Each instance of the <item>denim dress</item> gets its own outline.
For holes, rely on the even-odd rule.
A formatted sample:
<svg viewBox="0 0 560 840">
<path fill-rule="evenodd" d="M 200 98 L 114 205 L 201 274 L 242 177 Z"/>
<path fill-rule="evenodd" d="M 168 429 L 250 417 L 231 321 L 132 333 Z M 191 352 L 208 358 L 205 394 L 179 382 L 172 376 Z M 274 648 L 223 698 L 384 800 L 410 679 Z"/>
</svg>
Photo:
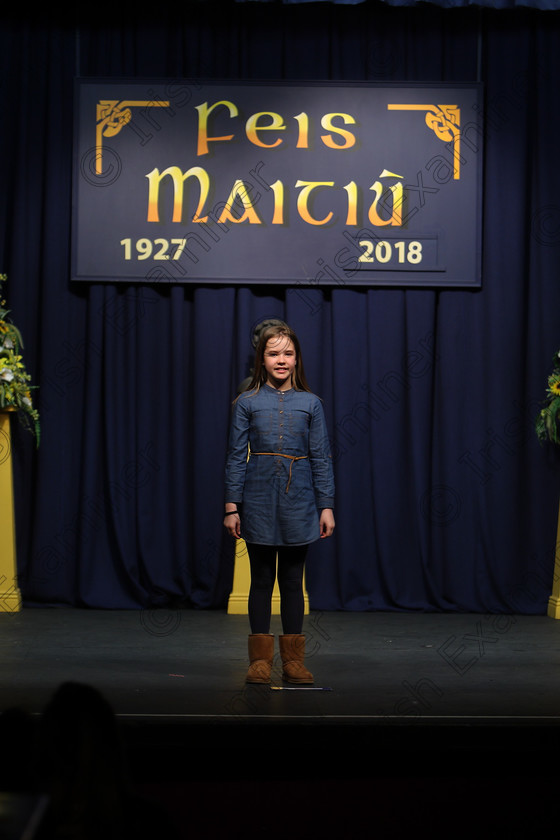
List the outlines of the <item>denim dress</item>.
<svg viewBox="0 0 560 840">
<path fill-rule="evenodd" d="M 320 538 L 319 510 L 334 507 L 334 481 L 329 441 L 322 405 L 318 397 L 308 392 L 291 389 L 282 392 L 265 383 L 258 391 L 245 392 L 235 401 L 232 414 L 226 470 L 226 502 L 236 503 L 240 509 L 241 533 L 246 542 L 280 546 L 308 544 Z"/>
</svg>

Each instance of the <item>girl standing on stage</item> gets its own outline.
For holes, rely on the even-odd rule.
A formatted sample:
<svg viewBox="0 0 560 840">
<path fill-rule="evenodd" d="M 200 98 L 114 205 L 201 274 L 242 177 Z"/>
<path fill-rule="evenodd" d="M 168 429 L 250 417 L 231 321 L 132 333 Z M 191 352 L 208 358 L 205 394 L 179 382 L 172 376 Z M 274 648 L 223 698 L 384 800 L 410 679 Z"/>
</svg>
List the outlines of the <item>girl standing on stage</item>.
<svg viewBox="0 0 560 840">
<path fill-rule="evenodd" d="M 226 469 L 226 499 L 224 525 L 232 536 L 245 539 L 249 556 L 251 579 L 248 608 L 251 633 L 248 640 L 250 665 L 246 680 L 251 683 L 270 683 L 275 639 L 270 633 L 272 595 L 277 573 L 281 602 L 281 618 L 283 633 L 279 638 L 284 680 L 299 684 L 312 684 L 313 676 L 304 666 L 305 638 L 302 634 L 304 612 L 303 573 L 308 545 L 318 539 L 331 536 L 334 529 L 334 481 L 328 436 L 321 401 L 311 392 L 306 380 L 299 342 L 294 332 L 284 324 L 264 329 L 257 344 L 253 377 L 247 389 L 234 401 Z"/>
</svg>

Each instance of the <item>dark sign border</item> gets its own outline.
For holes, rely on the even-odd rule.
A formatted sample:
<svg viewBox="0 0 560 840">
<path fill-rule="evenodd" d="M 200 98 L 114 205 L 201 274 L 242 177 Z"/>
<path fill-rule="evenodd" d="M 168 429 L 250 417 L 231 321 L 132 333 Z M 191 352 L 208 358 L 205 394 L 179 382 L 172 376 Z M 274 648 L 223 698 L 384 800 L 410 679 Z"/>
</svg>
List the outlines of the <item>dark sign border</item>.
<svg viewBox="0 0 560 840">
<path fill-rule="evenodd" d="M 205 285 L 349 286 L 356 287 L 477 288 L 481 287 L 483 150 L 482 105 L 483 87 L 481 83 L 412 83 L 241 81 L 223 80 L 78 78 L 75 87 L 75 107 L 72 226 L 72 280 L 76 282 L 147 284 L 167 283 Z M 113 92 L 125 89 L 143 89 L 145 106 L 151 95 L 154 106 L 161 102 L 158 91 L 171 91 L 183 96 L 207 89 L 213 92 L 215 101 L 226 99 L 230 91 L 257 89 L 264 100 L 268 91 L 304 92 L 310 102 L 319 91 L 327 97 L 333 95 L 335 107 L 352 95 L 358 100 L 369 92 L 390 92 L 395 101 L 403 91 L 414 92 L 413 104 L 394 107 L 402 124 L 413 118 L 421 131 L 429 135 L 428 116 L 437 123 L 432 133 L 452 127 L 445 114 L 423 111 L 424 104 L 444 100 L 444 107 L 452 103 L 454 91 L 471 97 L 469 142 L 460 146 L 456 159 L 461 169 L 460 178 L 469 179 L 466 201 L 456 207 L 445 206 L 444 218 L 420 231 L 409 223 L 429 215 L 430 201 L 433 209 L 441 192 L 450 196 L 455 185 L 447 169 L 444 177 L 433 168 L 431 181 L 426 168 L 413 161 L 409 170 L 415 177 L 396 176 L 404 187 L 401 194 L 402 210 L 408 221 L 406 228 L 340 225 L 330 228 L 319 249 L 314 243 L 315 229 L 291 241 L 283 225 L 283 245 L 275 249 L 269 268 L 260 266 L 256 277 L 251 271 L 251 258 L 231 251 L 231 232 L 236 226 L 230 223 L 228 250 L 206 275 L 202 253 L 193 270 L 180 270 L 183 253 L 175 260 L 176 249 L 158 261 L 150 257 L 137 262 L 138 270 L 126 273 L 114 263 L 91 271 L 97 257 L 104 254 L 101 235 L 96 242 L 96 224 L 104 225 L 113 211 L 123 220 L 127 209 L 109 197 L 103 210 L 105 197 L 118 194 L 116 187 L 128 161 L 122 150 L 124 131 L 117 127 L 113 133 L 120 150 L 116 153 L 106 144 L 102 172 L 97 172 L 99 148 L 92 140 L 95 124 L 85 126 L 82 105 L 86 91 L 101 88 L 106 102 L 123 102 Z M 145 124 L 128 133 L 134 139 L 136 155 L 148 146 L 150 119 L 144 116 Z M 277 271 L 284 256 L 297 254 L 307 260 L 301 268 L 284 277 Z M 236 178 L 247 167 L 234 156 L 233 164 L 226 160 L 225 168 Z M 148 238 L 144 236 L 121 238 L 134 256 L 134 246 Z M 461 115 L 455 136 L 466 141 L 465 114 Z M 218 225 L 208 243 L 225 241 Z M 153 136 L 156 140 L 163 123 L 152 117 Z M 174 241 L 182 237 L 165 236 L 159 231 L 154 240 Z M 448 157 L 455 142 L 440 141 Z M 266 230 L 259 230 L 263 250 L 267 248 Z M 423 267 L 413 261 L 422 247 Z M 342 129 L 339 122 L 332 136 L 339 141 Z M 258 245 L 251 250 L 245 245 L 246 253 L 261 254 Z M 179 100 L 168 100 L 179 115 Z M 82 257 L 86 246 L 89 250 L 89 263 Z M 381 198 L 379 214 L 386 200 L 388 190 Z M 145 171 L 137 181 L 145 188 Z M 241 264 L 247 268 L 241 272 L 231 269 Z M 361 138 L 361 155 L 368 151 Z M 131 196 L 131 207 L 138 205 Z M 181 126 L 179 118 L 172 126 Z"/>
</svg>

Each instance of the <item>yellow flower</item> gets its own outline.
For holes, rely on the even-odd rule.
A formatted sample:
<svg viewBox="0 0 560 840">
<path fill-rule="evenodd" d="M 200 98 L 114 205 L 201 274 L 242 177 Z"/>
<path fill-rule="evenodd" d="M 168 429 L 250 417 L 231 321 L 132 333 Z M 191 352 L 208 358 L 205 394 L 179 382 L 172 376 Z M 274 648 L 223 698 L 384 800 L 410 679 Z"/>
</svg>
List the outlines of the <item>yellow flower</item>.
<svg viewBox="0 0 560 840">
<path fill-rule="evenodd" d="M 560 380 L 558 379 L 554 379 L 556 380 L 551 380 L 549 385 L 549 389 L 551 393 L 556 395 L 560 395 Z"/>
</svg>

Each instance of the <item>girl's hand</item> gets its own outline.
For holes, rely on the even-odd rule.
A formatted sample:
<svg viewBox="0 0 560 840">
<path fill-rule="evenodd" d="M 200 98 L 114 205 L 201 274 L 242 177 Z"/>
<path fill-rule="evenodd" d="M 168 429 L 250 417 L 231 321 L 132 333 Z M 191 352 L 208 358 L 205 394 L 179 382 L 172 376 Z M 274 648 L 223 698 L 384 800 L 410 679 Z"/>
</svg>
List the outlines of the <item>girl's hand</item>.
<svg viewBox="0 0 560 840">
<path fill-rule="evenodd" d="M 331 536 L 335 527 L 335 522 L 333 512 L 331 509 L 322 509 L 320 517 L 320 538 L 323 539 Z"/>
<path fill-rule="evenodd" d="M 238 512 L 232 512 L 228 514 L 227 510 L 223 522 L 224 526 L 230 535 L 238 539 L 241 537 L 241 528 L 240 517 Z"/>
</svg>

